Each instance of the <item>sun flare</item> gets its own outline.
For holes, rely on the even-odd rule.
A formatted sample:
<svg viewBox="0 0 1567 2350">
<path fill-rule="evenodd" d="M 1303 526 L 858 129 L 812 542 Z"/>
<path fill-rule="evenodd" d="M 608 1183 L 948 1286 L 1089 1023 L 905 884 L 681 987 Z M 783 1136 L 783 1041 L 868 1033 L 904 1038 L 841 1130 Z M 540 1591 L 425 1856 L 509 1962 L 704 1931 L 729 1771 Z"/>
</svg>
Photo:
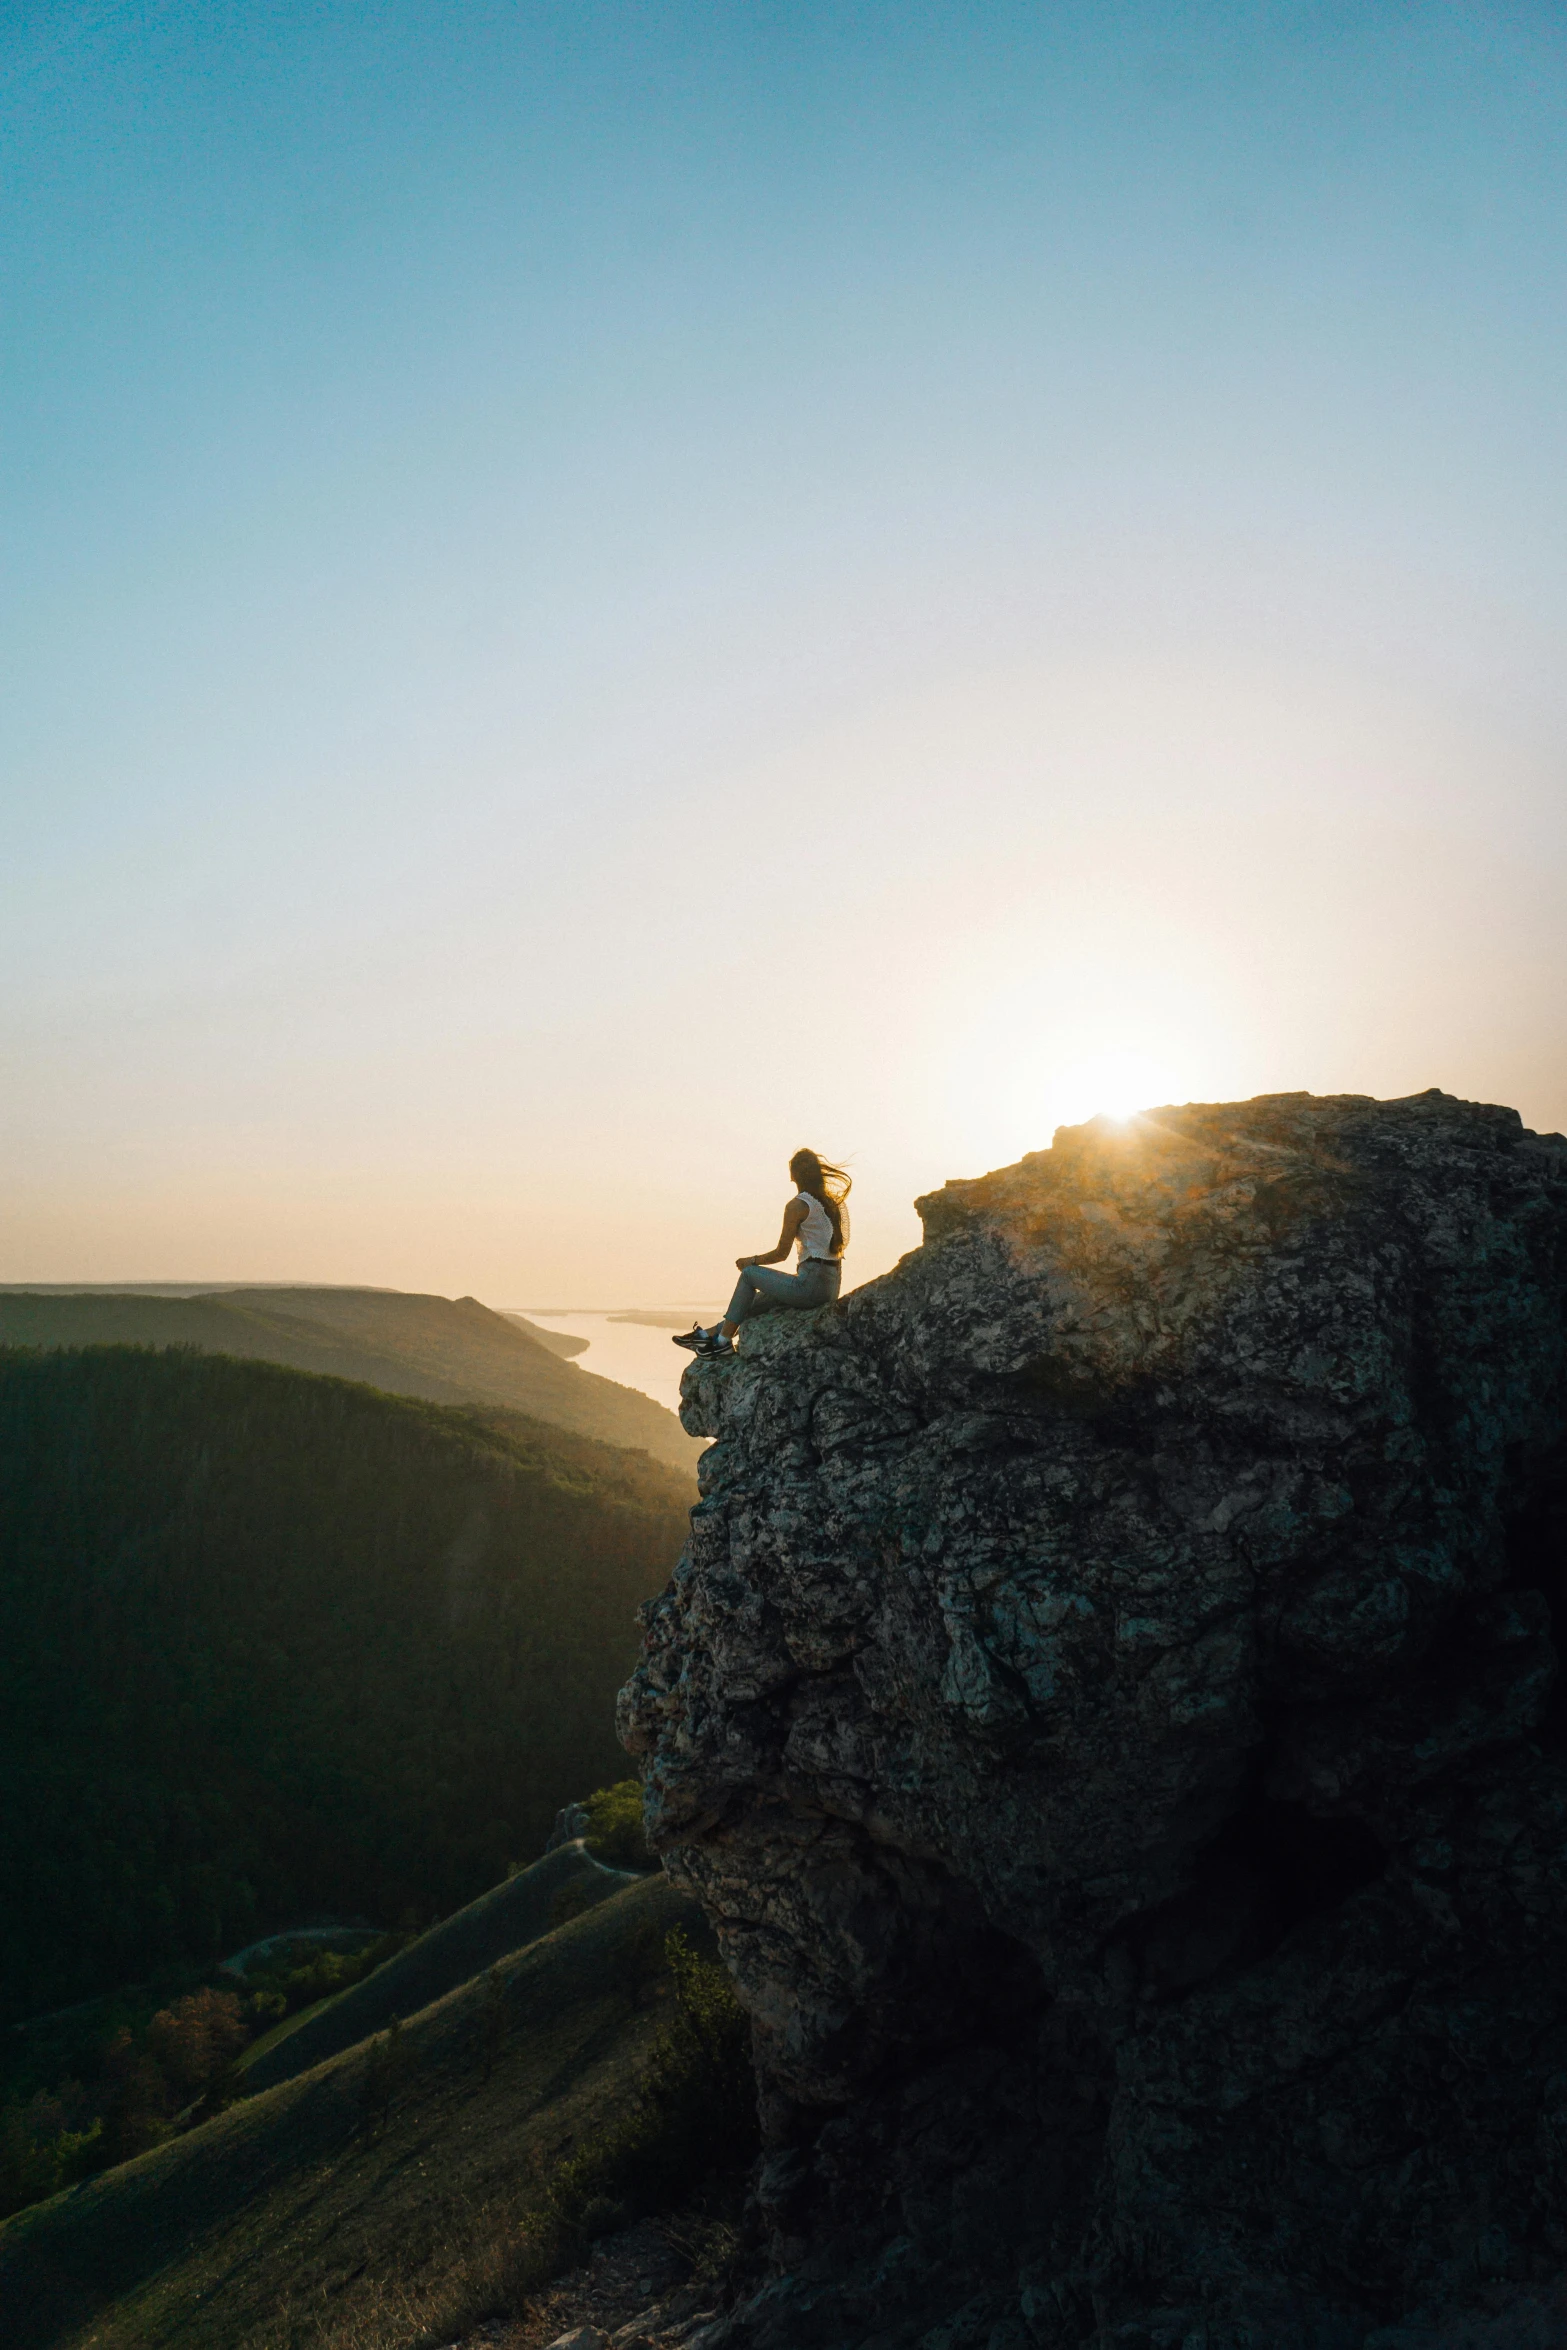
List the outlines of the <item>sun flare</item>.
<svg viewBox="0 0 1567 2350">
<path fill-rule="evenodd" d="M 953 1073 L 952 1098 L 956 1123 L 961 1122 L 963 1161 L 993 1166 L 1008 1164 L 1028 1151 L 1048 1148 L 1055 1130 L 1101 1117 L 1124 1123 L 1150 1107 L 1214 1097 L 1211 1069 L 1194 1066 L 1196 1055 L 1111 1044 L 1053 1053 L 1050 1038 L 1009 1034 L 997 1023 L 984 1037 L 972 1039 Z"/>
<path fill-rule="evenodd" d="M 1177 1098 L 1183 1089 L 1174 1072 L 1154 1058 L 1133 1052 L 1103 1053 L 1061 1069 L 1053 1086 L 1060 1123 L 1077 1124 L 1098 1115 L 1125 1121 L 1143 1109 Z"/>
</svg>

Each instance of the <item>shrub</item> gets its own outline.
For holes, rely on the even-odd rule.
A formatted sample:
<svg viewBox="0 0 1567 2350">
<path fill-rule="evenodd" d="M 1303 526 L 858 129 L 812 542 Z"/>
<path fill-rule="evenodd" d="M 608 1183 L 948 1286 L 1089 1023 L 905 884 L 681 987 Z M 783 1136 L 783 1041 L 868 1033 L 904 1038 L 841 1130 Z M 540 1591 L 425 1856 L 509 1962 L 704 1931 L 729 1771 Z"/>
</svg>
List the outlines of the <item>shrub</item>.
<svg viewBox="0 0 1567 2350">
<path fill-rule="evenodd" d="M 147 2049 L 169 2086 L 187 2098 L 206 2091 L 247 2043 L 251 2035 L 238 1995 L 209 1987 L 195 1991 L 155 2014 L 147 2029 Z"/>
<path fill-rule="evenodd" d="M 128 2028 L 122 2028 L 106 2050 L 103 2068 L 102 2130 L 97 2149 L 104 2166 L 127 2161 L 167 2137 L 168 2088 L 158 2065 L 136 2041 Z"/>
<path fill-rule="evenodd" d="M 60 2163 L 54 2144 L 39 2142 L 29 2125 L 29 2109 L 14 2101 L 0 2109 L 0 2218 L 53 2193 L 60 2182 Z"/>
<path fill-rule="evenodd" d="M 512 2251 L 505 2289 L 514 2302 L 530 2293 L 581 2253 L 595 2233 L 641 2214 L 671 2208 L 699 2189 L 734 2187 L 757 2151 L 759 2137 L 749 2024 L 724 1967 L 695 1951 L 678 1928 L 664 1939 L 664 1957 L 673 1982 L 675 2012 L 657 2043 L 632 2112 L 539 2181 Z"/>
<path fill-rule="evenodd" d="M 24 2104 L 14 2100 L 0 2108 L 0 2219 L 93 2173 L 100 2165 L 101 2120 L 88 2111 L 88 2101 L 80 2083 L 72 2081 L 56 2092 L 40 2091 Z"/>
<path fill-rule="evenodd" d="M 643 1824 L 643 1792 L 639 1780 L 630 1779 L 596 1791 L 587 1797 L 583 1807 L 590 1817 L 585 1839 L 589 1852 L 605 1864 L 628 1870 L 655 1871 L 661 1863 L 647 1842 Z"/>
<path fill-rule="evenodd" d="M 246 1977 L 252 2008 L 258 2011 L 257 2031 L 270 2028 L 258 2019 L 262 2002 L 273 2003 L 273 2021 L 287 2013 L 297 2013 L 323 1999 L 353 1987 L 412 1938 L 410 1931 L 387 1933 L 369 1945 L 353 1951 L 312 1950 L 309 1944 L 298 1943 L 275 1954 L 270 1964 L 253 1966 Z"/>
</svg>

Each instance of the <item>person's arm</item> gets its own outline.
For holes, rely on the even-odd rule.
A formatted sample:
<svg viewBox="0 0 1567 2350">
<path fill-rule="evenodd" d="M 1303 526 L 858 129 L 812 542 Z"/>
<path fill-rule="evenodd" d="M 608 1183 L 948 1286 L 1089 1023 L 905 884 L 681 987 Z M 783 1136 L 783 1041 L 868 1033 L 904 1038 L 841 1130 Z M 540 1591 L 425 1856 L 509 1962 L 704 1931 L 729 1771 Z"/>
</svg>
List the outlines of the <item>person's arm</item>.
<svg viewBox="0 0 1567 2350">
<path fill-rule="evenodd" d="M 737 1269 L 777 1263 L 788 1256 L 807 1212 L 806 1204 L 802 1198 L 797 1197 L 790 1200 L 784 1211 L 779 1241 L 771 1252 L 737 1258 Z"/>
</svg>

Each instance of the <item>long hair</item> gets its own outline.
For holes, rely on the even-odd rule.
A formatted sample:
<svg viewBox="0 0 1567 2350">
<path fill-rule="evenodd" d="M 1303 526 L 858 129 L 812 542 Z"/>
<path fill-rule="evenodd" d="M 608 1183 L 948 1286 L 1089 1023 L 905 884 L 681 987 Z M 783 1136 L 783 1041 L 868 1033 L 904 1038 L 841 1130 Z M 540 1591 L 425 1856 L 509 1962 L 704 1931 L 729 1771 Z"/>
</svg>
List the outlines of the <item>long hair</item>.
<svg viewBox="0 0 1567 2350">
<path fill-rule="evenodd" d="M 846 1170 L 822 1159 L 814 1150 L 800 1149 L 790 1158 L 789 1171 L 799 1190 L 816 1199 L 825 1209 L 833 1228 L 835 1257 L 842 1255 L 848 1244 L 849 1220 L 846 1201 L 853 1182 Z"/>
</svg>

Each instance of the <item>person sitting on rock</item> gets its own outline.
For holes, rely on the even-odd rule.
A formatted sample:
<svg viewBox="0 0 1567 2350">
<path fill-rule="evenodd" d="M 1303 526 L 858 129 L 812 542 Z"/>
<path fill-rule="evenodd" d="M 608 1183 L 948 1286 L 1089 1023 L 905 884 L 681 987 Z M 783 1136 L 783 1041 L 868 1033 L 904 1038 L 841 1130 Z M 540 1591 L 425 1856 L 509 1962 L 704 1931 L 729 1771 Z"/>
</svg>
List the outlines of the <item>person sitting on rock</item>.
<svg viewBox="0 0 1567 2350">
<path fill-rule="evenodd" d="M 780 1240 L 771 1252 L 736 1259 L 740 1277 L 723 1321 L 708 1329 L 698 1325 L 672 1342 L 703 1356 L 732 1353 L 737 1328 L 750 1316 L 769 1307 L 810 1310 L 835 1302 L 840 1292 L 842 1259 L 848 1240 L 847 1196 L 852 1182 L 845 1170 L 822 1160 L 814 1150 L 801 1149 L 792 1156 L 788 1171 L 797 1191 L 784 1208 Z M 770 1269 L 787 1256 L 792 1244 L 798 1248 L 798 1270 L 791 1274 Z"/>
</svg>

